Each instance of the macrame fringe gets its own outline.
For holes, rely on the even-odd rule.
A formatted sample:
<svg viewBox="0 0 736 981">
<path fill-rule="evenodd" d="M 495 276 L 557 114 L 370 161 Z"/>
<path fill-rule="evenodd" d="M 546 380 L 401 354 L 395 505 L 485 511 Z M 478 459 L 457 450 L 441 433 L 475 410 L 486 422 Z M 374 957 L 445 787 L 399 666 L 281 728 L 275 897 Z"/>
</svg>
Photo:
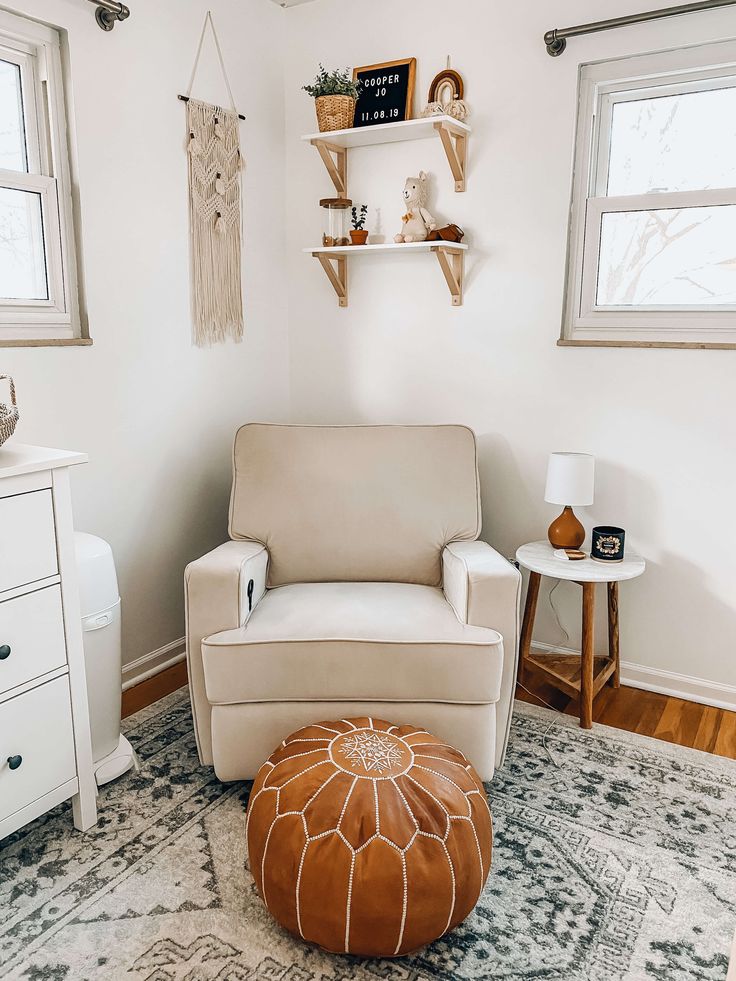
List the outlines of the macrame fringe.
<svg viewBox="0 0 736 981">
<path fill-rule="evenodd" d="M 189 134 L 188 152 L 190 203 L 190 231 L 193 340 L 196 345 L 205 346 L 231 339 L 241 341 L 243 334 L 243 312 L 241 274 L 241 204 L 240 173 L 242 165 L 239 141 L 239 121 L 237 113 L 191 99 L 187 102 Z"/>
</svg>

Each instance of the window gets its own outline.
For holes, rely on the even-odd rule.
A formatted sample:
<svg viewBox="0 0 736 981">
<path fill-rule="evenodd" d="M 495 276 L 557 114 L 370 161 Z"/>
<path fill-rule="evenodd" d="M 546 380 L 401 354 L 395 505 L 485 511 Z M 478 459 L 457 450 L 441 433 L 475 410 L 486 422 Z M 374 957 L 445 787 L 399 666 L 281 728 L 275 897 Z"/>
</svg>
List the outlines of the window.
<svg viewBox="0 0 736 981">
<path fill-rule="evenodd" d="M 561 343 L 658 344 L 677 346 L 736 346 L 736 42 L 725 42 L 581 66 L 566 289 Z"/>
<path fill-rule="evenodd" d="M 42 25 L 0 10 L 0 343 L 78 342 L 81 332 L 77 284 L 69 157 L 66 139 L 66 117 L 59 33 Z"/>
</svg>

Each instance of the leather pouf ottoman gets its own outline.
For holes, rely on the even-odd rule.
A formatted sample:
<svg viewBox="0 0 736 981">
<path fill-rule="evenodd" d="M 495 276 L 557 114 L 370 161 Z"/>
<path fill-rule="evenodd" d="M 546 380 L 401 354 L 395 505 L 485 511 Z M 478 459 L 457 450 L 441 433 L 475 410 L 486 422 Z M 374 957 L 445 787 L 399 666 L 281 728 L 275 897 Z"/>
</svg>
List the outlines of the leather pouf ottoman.
<svg viewBox="0 0 736 981">
<path fill-rule="evenodd" d="M 271 914 L 289 931 L 330 951 L 372 957 L 403 955 L 423 946 L 459 924 L 476 905 L 490 869 L 492 841 L 491 816 L 482 783 L 462 753 L 413 725 L 398 726 L 376 719 L 361 718 L 309 725 L 288 737 L 261 768 L 252 788 L 247 817 L 249 863 L 258 891 Z"/>
</svg>

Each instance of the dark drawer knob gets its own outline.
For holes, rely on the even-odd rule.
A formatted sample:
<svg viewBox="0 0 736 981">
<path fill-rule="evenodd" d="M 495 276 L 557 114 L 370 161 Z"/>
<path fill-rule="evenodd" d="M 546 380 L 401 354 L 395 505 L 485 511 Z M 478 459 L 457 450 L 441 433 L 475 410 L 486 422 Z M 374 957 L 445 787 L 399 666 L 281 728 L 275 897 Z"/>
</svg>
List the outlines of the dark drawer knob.
<svg viewBox="0 0 736 981">
<path fill-rule="evenodd" d="M 5 660 L 10 656 L 11 652 L 11 648 L 8 644 L 0 645 L 0 660 Z"/>
<path fill-rule="evenodd" d="M 8 765 L 11 770 L 16 770 L 21 766 L 22 762 L 22 756 L 18 755 L 14 755 L 7 758 Z"/>
</svg>

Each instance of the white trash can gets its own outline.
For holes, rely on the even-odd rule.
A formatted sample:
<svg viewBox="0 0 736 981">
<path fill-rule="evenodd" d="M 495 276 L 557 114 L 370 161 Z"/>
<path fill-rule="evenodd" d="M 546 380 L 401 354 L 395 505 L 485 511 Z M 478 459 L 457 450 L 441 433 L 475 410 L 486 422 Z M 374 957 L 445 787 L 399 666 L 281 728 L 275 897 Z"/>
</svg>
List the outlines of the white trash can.
<svg viewBox="0 0 736 981">
<path fill-rule="evenodd" d="M 135 754 L 129 742 L 121 733 L 121 607 L 114 561 L 110 545 L 99 537 L 75 531 L 75 547 L 78 575 L 93 757 L 96 781 L 99 786 L 123 774 L 136 763 Z"/>
</svg>

